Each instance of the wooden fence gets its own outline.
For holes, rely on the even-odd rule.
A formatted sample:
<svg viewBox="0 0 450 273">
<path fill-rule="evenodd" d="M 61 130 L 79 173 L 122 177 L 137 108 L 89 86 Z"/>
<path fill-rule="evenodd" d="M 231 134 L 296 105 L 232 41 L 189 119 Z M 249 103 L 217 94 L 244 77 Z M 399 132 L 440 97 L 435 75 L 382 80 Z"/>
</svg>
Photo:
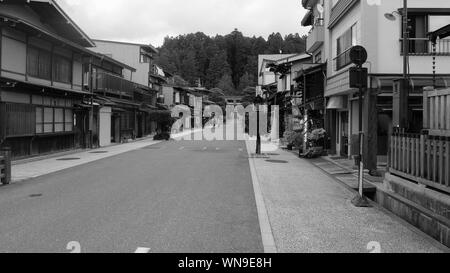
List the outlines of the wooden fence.
<svg viewBox="0 0 450 273">
<path fill-rule="evenodd" d="M 8 149 L 3 149 L 1 150 L 0 151 L 0 184 L 9 184 L 11 181 L 11 151 Z"/>
<path fill-rule="evenodd" d="M 424 111 L 423 115 L 424 119 L 423 128 L 429 131 L 429 135 L 435 136 L 450 137 L 450 89 L 441 90 L 425 89 L 424 92 Z"/>
<path fill-rule="evenodd" d="M 389 165 L 390 169 L 390 173 L 445 192 L 450 193 L 450 137 L 432 136 L 426 133 L 420 135 L 414 134 L 394 133 L 391 139 L 390 160 Z"/>
</svg>

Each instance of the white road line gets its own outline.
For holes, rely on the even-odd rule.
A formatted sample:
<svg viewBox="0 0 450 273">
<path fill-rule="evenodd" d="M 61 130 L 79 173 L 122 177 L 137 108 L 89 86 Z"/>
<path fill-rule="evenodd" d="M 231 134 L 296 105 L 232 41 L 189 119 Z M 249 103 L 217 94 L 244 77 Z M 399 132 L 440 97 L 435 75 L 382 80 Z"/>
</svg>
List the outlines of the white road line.
<svg viewBox="0 0 450 273">
<path fill-rule="evenodd" d="M 134 253 L 137 254 L 145 254 L 150 253 L 151 249 L 151 248 L 138 247 Z"/>
<path fill-rule="evenodd" d="M 258 214 L 258 216 L 261 233 L 264 250 L 265 253 L 277 253 L 277 249 L 273 235 L 271 226 L 267 211 L 265 204 L 264 197 L 262 193 L 259 180 L 257 174 L 255 165 L 254 158 L 249 157 L 249 162 L 252 179 L 255 197 Z M 251 150 L 248 141 L 246 141 L 246 145 L 249 156 L 251 155 L 249 151 Z"/>
</svg>

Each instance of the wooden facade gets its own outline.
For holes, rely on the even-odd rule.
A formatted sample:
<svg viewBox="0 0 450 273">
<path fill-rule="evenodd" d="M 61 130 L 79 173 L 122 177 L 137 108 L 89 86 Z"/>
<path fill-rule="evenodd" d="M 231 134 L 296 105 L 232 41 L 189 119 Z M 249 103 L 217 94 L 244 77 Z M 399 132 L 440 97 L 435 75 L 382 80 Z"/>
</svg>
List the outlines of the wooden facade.
<svg viewBox="0 0 450 273">
<path fill-rule="evenodd" d="M 74 149 L 99 147 L 101 139 L 110 139 L 114 142 L 121 142 L 125 139 L 145 136 L 157 130 L 149 120 L 150 111 L 156 108 L 156 93 L 146 85 L 141 85 L 132 81 L 135 69 L 110 57 L 90 50 L 95 44 L 65 15 L 53 0 L 20 2 L 6 1 L 0 3 L 0 147 L 11 147 L 13 160 L 21 158 Z M 47 24 L 42 24 L 41 19 L 50 15 L 52 19 L 46 20 Z M 60 24 L 63 19 L 68 24 Z"/>
</svg>

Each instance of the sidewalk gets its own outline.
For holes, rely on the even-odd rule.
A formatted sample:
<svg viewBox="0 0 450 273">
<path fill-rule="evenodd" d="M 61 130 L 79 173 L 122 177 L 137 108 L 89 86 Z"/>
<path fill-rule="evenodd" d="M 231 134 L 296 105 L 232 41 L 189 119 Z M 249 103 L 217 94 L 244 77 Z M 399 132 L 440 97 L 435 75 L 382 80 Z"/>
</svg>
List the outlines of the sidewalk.
<svg viewBox="0 0 450 273">
<path fill-rule="evenodd" d="M 277 160 L 269 163 L 267 158 L 249 158 L 251 167 L 255 169 L 258 183 L 262 193 L 269 221 L 277 251 L 283 253 L 370 253 L 369 244 L 380 245 L 382 253 L 430 253 L 448 251 L 445 247 L 393 216 L 376 207 L 370 208 L 356 208 L 351 203 L 354 193 L 336 181 L 307 160 L 301 159 L 289 152 L 280 150 L 274 151 L 270 150 L 270 160 Z M 250 154 L 254 151 L 255 141 L 247 141 L 247 146 Z M 266 145 L 263 144 L 263 154 Z"/>
<path fill-rule="evenodd" d="M 161 141 L 153 141 L 151 136 L 147 138 L 124 144 L 119 144 L 101 148 L 89 150 L 84 150 L 77 152 L 70 152 L 58 154 L 54 156 L 50 155 L 41 159 L 33 159 L 21 161 L 14 163 L 12 167 L 12 183 L 24 181 L 70 168 L 99 160 L 114 156 L 131 151 L 143 148 L 152 145 L 160 143 Z M 202 129 L 198 130 L 187 131 L 171 135 L 172 139 L 178 139 L 184 136 L 194 133 L 200 133 Z"/>
<path fill-rule="evenodd" d="M 45 158 L 45 159 L 28 162 L 14 164 L 12 167 L 12 183 L 19 182 L 56 172 L 66 169 L 92 162 L 110 157 L 159 143 L 161 141 L 154 141 L 150 138 L 134 142 L 106 147 L 102 148 L 67 154 L 54 157 Z"/>
</svg>

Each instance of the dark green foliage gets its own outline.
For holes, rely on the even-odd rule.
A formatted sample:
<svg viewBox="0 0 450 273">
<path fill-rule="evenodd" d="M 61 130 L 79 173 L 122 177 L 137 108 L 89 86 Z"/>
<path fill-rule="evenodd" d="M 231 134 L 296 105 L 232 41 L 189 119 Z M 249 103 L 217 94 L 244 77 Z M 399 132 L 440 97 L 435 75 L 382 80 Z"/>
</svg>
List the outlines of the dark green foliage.
<svg viewBox="0 0 450 273">
<path fill-rule="evenodd" d="M 220 79 L 220 80 L 216 86 L 220 89 L 223 90 L 224 94 L 228 95 L 232 95 L 236 93 L 236 92 L 232 78 L 230 75 L 231 74 L 224 74 Z"/>
<path fill-rule="evenodd" d="M 205 87 L 209 89 L 216 87 L 221 88 L 227 96 L 238 93 L 241 94 L 244 89 L 249 86 L 256 86 L 258 77 L 258 55 L 263 54 L 280 54 L 301 53 L 305 51 L 306 38 L 296 34 L 290 34 L 284 37 L 279 33 L 274 33 L 269 36 L 267 40 L 262 37 L 246 37 L 236 29 L 226 36 L 218 35 L 214 37 L 210 37 L 201 32 L 182 35 L 175 37 L 166 37 L 163 45 L 159 50 L 160 53 L 156 60 L 158 64 L 168 71 L 181 76 L 193 86 L 199 78 Z"/>
</svg>

